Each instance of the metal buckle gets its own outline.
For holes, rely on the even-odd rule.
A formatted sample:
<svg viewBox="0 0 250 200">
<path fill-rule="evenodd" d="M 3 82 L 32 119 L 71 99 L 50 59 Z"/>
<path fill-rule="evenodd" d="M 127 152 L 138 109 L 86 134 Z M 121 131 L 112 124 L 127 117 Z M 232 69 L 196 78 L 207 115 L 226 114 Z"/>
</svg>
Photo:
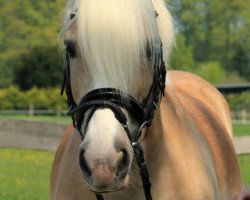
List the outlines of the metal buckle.
<svg viewBox="0 0 250 200">
<path fill-rule="evenodd" d="M 139 136 L 140 138 L 142 129 L 146 127 L 146 129 L 149 125 L 149 121 L 145 121 L 138 130 L 136 135 L 136 139 L 137 141 L 136 141 L 140 146 L 144 146 L 143 145 L 147 137 L 148 133 L 147 129 L 146 131 L 143 138 L 142 138 L 141 142 L 138 142 Z M 133 147 L 133 142 L 132 145 Z"/>
<path fill-rule="evenodd" d="M 128 122 L 127 120 L 126 124 L 122 123 L 121 124 L 124 128 L 128 128 L 129 123 Z"/>
</svg>

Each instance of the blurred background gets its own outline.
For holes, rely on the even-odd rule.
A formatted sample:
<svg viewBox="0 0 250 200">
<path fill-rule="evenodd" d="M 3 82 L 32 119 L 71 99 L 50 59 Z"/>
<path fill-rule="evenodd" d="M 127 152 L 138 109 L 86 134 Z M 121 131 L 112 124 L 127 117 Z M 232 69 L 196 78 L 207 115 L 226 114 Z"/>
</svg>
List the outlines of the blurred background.
<svg viewBox="0 0 250 200">
<path fill-rule="evenodd" d="M 0 3 L 0 80 L 0 110 L 8 110 L 0 113 L 13 114 L 10 110 L 18 110 L 20 115 L 25 110 L 34 109 L 35 114 L 39 114 L 40 110 L 50 110 L 47 114 L 59 114 L 63 110 L 67 109 L 65 102 L 65 96 L 58 95 L 62 81 L 64 68 L 63 63 L 60 36 L 59 38 L 61 19 L 63 10 L 66 0 L 53 0 L 49 1 L 43 0 L 38 1 L 30 0 L 14 0 L 10 1 L 6 0 L 1 0 Z M 171 57 L 169 65 L 169 69 L 178 69 L 192 72 L 201 76 L 216 86 L 228 84 L 235 85 L 250 82 L 250 0 L 204 0 L 200 1 L 196 0 L 167 0 L 168 5 L 171 12 L 174 17 L 177 35 L 176 46 Z M 249 92 L 237 94 L 237 98 L 232 94 L 226 96 L 235 115 L 234 119 L 245 117 L 244 120 L 249 120 L 249 108 L 250 96 Z M 45 111 L 40 112 L 46 114 Z"/>
<path fill-rule="evenodd" d="M 70 118 L 65 115 L 67 108 L 65 95 L 61 96 L 60 91 L 64 69 L 60 36 L 61 19 L 66 0 L 0 0 L 0 143 L 0 199 L 6 200 L 19 199 L 48 199 L 48 191 L 50 169 L 54 153 L 58 140 L 67 124 L 71 122 Z M 250 22 L 250 0 L 167 0 L 168 6 L 174 18 L 176 30 L 176 45 L 169 63 L 168 68 L 189 71 L 199 75 L 220 89 L 226 97 L 232 111 L 233 125 L 235 136 L 235 145 L 246 146 L 244 150 L 237 150 L 245 183 L 250 183 L 250 158 L 249 154 L 250 142 Z M 29 149 L 38 149 L 43 151 L 35 151 Z M 47 130 L 47 135 L 42 131 Z"/>
</svg>

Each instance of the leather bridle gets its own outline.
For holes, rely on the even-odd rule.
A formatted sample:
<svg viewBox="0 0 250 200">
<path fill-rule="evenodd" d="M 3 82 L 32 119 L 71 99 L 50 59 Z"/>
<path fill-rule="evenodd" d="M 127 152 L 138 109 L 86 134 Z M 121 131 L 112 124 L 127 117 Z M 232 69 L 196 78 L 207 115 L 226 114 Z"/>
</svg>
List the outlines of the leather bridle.
<svg viewBox="0 0 250 200">
<path fill-rule="evenodd" d="M 155 110 L 160 101 L 161 97 L 164 93 L 166 70 L 165 64 L 163 59 L 162 44 L 160 44 L 160 50 L 155 57 L 154 68 L 154 79 L 149 93 L 143 104 L 140 103 L 132 97 L 132 96 L 114 88 L 102 88 L 96 89 L 90 92 L 83 97 L 78 105 L 76 103 L 73 97 L 71 85 L 69 53 L 66 51 L 66 64 L 61 93 L 63 93 L 65 89 L 67 97 L 67 102 L 69 106 L 69 110 L 68 115 L 72 115 L 73 125 L 78 131 L 82 140 L 84 140 L 85 133 L 89 122 L 92 116 L 96 110 L 104 108 L 110 109 L 114 114 L 117 120 L 118 120 L 125 130 L 133 148 L 135 157 L 140 170 L 145 196 L 146 200 L 152 200 L 151 190 L 150 192 L 151 185 L 147 168 L 143 153 L 142 147 L 138 140 L 141 134 L 142 129 L 149 127 L 151 124 Z M 136 120 L 139 125 L 136 134 L 131 134 L 128 124 L 128 120 L 125 113 L 123 112 L 122 108 L 128 111 Z M 103 199 L 102 194 L 96 194 L 96 198 L 99 200 Z M 83 131 L 81 128 L 81 124 L 85 118 L 85 127 Z M 85 117 L 87 110 L 91 111 Z M 80 167 L 83 168 L 80 159 Z"/>
</svg>

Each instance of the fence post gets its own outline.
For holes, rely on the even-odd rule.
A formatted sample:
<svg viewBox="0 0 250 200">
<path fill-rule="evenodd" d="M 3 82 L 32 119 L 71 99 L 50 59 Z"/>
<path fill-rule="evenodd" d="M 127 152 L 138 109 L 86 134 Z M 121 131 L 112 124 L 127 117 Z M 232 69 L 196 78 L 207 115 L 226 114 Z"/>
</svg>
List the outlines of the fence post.
<svg viewBox="0 0 250 200">
<path fill-rule="evenodd" d="M 244 107 L 241 111 L 241 113 L 242 123 L 246 123 L 247 119 L 247 112 L 245 108 Z"/>
<path fill-rule="evenodd" d="M 56 110 L 57 119 L 58 118 L 60 118 L 62 113 L 62 111 L 60 107 Z"/>
<path fill-rule="evenodd" d="M 32 104 L 29 105 L 29 109 L 28 113 L 30 117 L 33 117 L 34 115 L 34 105 Z"/>
</svg>

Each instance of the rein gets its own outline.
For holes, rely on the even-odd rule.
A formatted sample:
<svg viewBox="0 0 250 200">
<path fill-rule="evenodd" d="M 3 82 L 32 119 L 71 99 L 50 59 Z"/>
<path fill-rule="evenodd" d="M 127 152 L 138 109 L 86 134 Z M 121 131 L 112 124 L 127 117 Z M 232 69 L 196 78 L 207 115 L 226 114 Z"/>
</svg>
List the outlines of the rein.
<svg viewBox="0 0 250 200">
<path fill-rule="evenodd" d="M 163 60 L 162 47 L 161 43 L 160 51 L 155 58 L 154 70 L 154 79 L 149 93 L 145 101 L 142 105 L 129 94 L 124 94 L 124 92 L 114 88 L 102 88 L 96 89 L 90 92 L 83 97 L 78 105 L 75 102 L 72 92 L 70 78 L 70 66 L 69 55 L 66 51 L 66 65 L 64 75 L 64 80 L 62 86 L 61 94 L 66 90 L 67 101 L 69 108 L 68 115 L 71 115 L 73 122 L 75 128 L 79 134 L 82 140 L 84 140 L 85 134 L 89 121 L 96 110 L 102 108 L 107 108 L 111 110 L 124 129 L 130 141 L 133 148 L 135 157 L 139 168 L 146 200 L 152 200 L 151 187 L 147 166 L 144 157 L 142 146 L 142 144 L 146 138 L 147 132 L 144 137 L 142 143 L 137 142 L 143 128 L 148 128 L 151 124 L 155 110 L 160 101 L 162 95 L 164 95 L 166 68 Z M 140 127 L 137 132 L 134 138 L 132 135 L 128 126 L 128 120 L 121 108 L 126 109 L 130 114 L 134 116 Z M 101 193 L 95 193 L 97 200 L 104 200 Z M 83 131 L 81 129 L 81 124 L 86 116 L 86 125 Z M 87 110 L 92 109 L 89 114 L 85 116 Z M 79 162 L 82 169 L 81 160 Z"/>
</svg>

